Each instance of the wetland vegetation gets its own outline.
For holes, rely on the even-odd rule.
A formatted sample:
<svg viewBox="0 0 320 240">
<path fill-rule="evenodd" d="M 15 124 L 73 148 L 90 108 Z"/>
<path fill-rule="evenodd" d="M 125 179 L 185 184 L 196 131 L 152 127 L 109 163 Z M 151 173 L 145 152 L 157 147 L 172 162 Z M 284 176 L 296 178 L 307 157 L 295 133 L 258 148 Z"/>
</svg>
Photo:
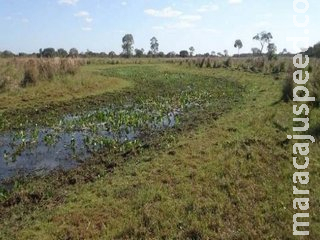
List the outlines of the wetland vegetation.
<svg viewBox="0 0 320 240">
<path fill-rule="evenodd" d="M 314 0 L 275 1 L 222 0 L 178 1 L 123 0 L 119 1 L 51 0 L 34 1 L 18 0 L 0 1 L 0 240 L 85 240 L 89 239 L 144 240 L 162 239 L 187 240 L 320 240 L 320 42 L 315 42 L 320 36 L 316 22 L 320 23 L 319 2 Z"/>
<path fill-rule="evenodd" d="M 1 226 L 0 239 L 93 239 L 97 238 L 118 239 L 165 239 L 175 237 L 182 239 L 239 239 L 258 238 L 263 235 L 280 240 L 291 234 L 292 204 L 286 192 L 290 192 L 292 167 L 289 141 L 285 137 L 292 127 L 292 105 L 284 97 L 292 88 L 286 84 L 287 73 L 291 71 L 288 58 L 269 61 L 263 57 L 242 59 L 234 58 L 146 59 L 95 59 L 69 60 L 76 71 L 55 72 L 51 78 L 36 74 L 37 80 L 26 85 L 7 82 L 0 96 L 0 143 L 1 159 L 0 218 Z M 15 76 L 25 79 L 25 72 L 28 64 L 42 66 L 41 60 L 23 60 L 24 68 L 6 70 L 8 81 Z M 316 104 L 312 108 L 311 130 L 317 132 L 319 128 L 320 107 Z M 313 222 L 311 239 L 316 239 L 320 230 L 319 217 L 315 213 L 311 217 Z M 318 89 L 318 71 L 314 70 L 311 76 L 310 86 L 316 96 Z M 10 68 L 10 64 L 21 64 L 19 59 L 2 61 L 2 69 Z M 315 159 L 320 155 L 318 142 L 312 148 L 311 157 Z M 318 210 L 319 190 L 313 196 L 314 208 Z M 317 182 L 320 178 L 316 173 L 311 187 L 318 189 Z M 315 173 L 320 170 L 317 162 L 313 161 L 312 168 Z M 313 59 L 310 68 L 317 69 L 317 60 Z M 60 69 L 63 64 L 59 59 L 56 69 Z"/>
</svg>

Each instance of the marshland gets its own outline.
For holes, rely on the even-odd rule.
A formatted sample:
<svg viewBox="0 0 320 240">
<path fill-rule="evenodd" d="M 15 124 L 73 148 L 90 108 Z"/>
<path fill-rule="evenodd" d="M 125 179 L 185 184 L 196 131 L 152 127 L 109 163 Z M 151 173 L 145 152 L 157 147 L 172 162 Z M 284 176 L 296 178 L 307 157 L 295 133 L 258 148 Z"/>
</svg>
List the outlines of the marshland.
<svg viewBox="0 0 320 240">
<path fill-rule="evenodd" d="M 85 1 L 63 0 L 57 2 L 63 21 L 56 18 L 60 30 L 45 31 L 33 22 L 35 29 L 41 29 L 48 34 L 35 34 L 35 40 L 25 36 L 25 44 L 16 41 L 12 51 L 8 50 L 13 40 L 7 36 L 0 40 L 0 239 L 239 239 L 320 239 L 319 143 L 320 133 L 320 43 L 310 44 L 309 48 L 299 52 L 287 47 L 280 51 L 284 45 L 279 36 L 279 29 L 270 27 L 276 34 L 266 31 L 256 31 L 257 27 L 248 30 L 252 36 L 235 40 L 229 35 L 222 38 L 218 31 L 201 25 L 208 14 L 220 9 L 213 3 L 201 5 L 188 16 L 170 6 L 161 10 L 144 9 L 144 16 L 163 19 L 177 19 L 176 24 L 151 27 L 159 36 L 150 39 L 139 31 L 140 35 L 124 34 L 117 22 L 132 23 L 114 16 L 111 36 L 107 43 L 113 46 L 113 35 L 121 34 L 118 43 L 122 50 L 81 51 L 76 48 L 39 48 L 40 39 L 55 46 L 49 39 L 52 33 L 63 38 L 59 45 L 68 46 L 76 39 L 83 48 L 94 43 L 100 47 L 102 37 L 93 30 L 98 27 L 101 19 L 77 8 Z M 310 179 L 306 185 L 292 176 L 297 170 L 292 163 L 297 151 L 308 150 L 309 164 L 305 172 Z M 307 228 L 309 236 L 293 236 L 293 216 L 307 206 L 309 215 L 304 221 L 311 222 Z M 82 25 L 82 34 L 78 34 L 75 30 L 62 34 L 64 27 L 72 23 L 64 18 L 67 11 L 65 6 L 76 12 L 71 16 Z M 302 190 L 309 190 L 307 205 L 294 205 L 293 185 Z M 296 134 L 315 137 L 315 142 L 298 149 L 294 147 L 299 141 L 287 137 Z M 300 82 L 308 78 L 303 85 L 314 101 L 302 101 L 303 108 L 295 108 L 297 98 L 306 96 L 307 92 L 294 90 Z M 245 12 L 246 1 L 226 1 L 229 7 L 239 9 L 230 16 Z M 26 25 L 31 23 L 17 14 L 4 18 L 8 25 L 16 26 L 18 20 Z M 297 55 L 309 64 L 304 67 L 295 66 L 292 59 Z M 308 132 L 298 132 L 293 129 L 304 127 L 300 120 L 308 117 Z M 35 43 L 39 50 L 28 53 L 21 52 L 21 46 L 34 49 Z M 179 48 L 171 37 L 176 33 L 181 35 Z M 148 50 L 134 47 L 144 45 L 141 36 L 147 38 Z M 125 8 L 130 6 L 131 2 L 123 1 L 115 6 Z M 9 9 L 17 7 L 12 3 L 1 3 Z M 52 20 L 37 23 L 47 27 Z M 105 3 L 99 2 L 96 15 Z M 213 42 L 219 51 L 210 51 Z M 148 21 L 140 21 L 141 27 L 148 25 Z M 188 31 L 188 38 L 183 38 L 185 27 Z M 212 36 L 198 38 L 202 33 Z M 0 22 L 0 29 L 7 27 Z M 185 47 L 191 41 L 194 46 Z"/>
<path fill-rule="evenodd" d="M 13 236 L 20 238 L 51 236 L 58 238 L 68 235 L 74 238 L 151 238 L 161 236 L 174 236 L 178 233 L 181 238 L 198 236 L 259 236 L 265 232 L 273 236 L 281 231 L 284 236 L 290 232 L 290 216 L 292 212 L 289 199 L 285 192 L 290 190 L 290 144 L 286 137 L 292 127 L 290 94 L 292 90 L 290 79 L 292 72 L 290 57 L 281 57 L 271 60 L 259 57 L 233 58 L 204 57 L 200 58 L 133 58 L 129 59 L 87 58 L 6 58 L 1 61 L 2 76 L 0 149 L 1 153 L 1 207 L 2 237 Z M 308 69 L 310 73 L 310 92 L 316 97 L 319 93 L 319 82 L 318 59 L 312 59 Z M 319 103 L 313 103 L 311 109 L 310 132 L 319 138 Z M 312 148 L 312 156 L 315 160 L 320 154 L 317 143 Z M 318 232 L 317 216 L 313 215 L 313 232 Z M 317 188 L 317 175 L 313 175 L 312 187 Z M 315 161 L 311 164 L 315 173 L 319 167 Z M 318 202 L 315 191 L 314 203 Z M 278 185 L 280 181 L 288 184 Z"/>
</svg>

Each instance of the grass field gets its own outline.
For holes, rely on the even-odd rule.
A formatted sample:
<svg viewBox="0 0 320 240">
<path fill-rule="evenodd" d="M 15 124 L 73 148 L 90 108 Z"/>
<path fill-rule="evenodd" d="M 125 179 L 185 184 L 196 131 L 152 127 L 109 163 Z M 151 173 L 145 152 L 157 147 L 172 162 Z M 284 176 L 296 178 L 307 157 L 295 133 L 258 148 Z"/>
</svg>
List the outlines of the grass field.
<svg viewBox="0 0 320 240">
<path fill-rule="evenodd" d="M 172 128 L 146 134 L 141 140 L 142 144 L 125 152 L 120 149 L 104 149 L 96 153 L 84 164 L 75 169 L 65 172 L 59 170 L 48 175 L 15 179 L 11 192 L 3 190 L 0 195 L 0 239 L 315 239 L 320 239 L 320 217 L 319 160 L 320 150 L 318 141 L 310 147 L 310 199 L 310 236 L 306 238 L 296 238 L 292 236 L 292 216 L 297 211 L 293 209 L 292 176 L 295 170 L 292 164 L 292 141 L 288 141 L 286 136 L 292 134 L 293 118 L 291 102 L 285 103 L 281 100 L 283 83 L 286 76 L 282 72 L 276 75 L 225 68 L 202 68 L 174 63 L 156 63 L 128 64 L 117 65 L 96 64 L 85 66 L 75 75 L 49 82 L 42 82 L 37 86 L 0 94 L 0 108 L 2 112 L 0 124 L 2 131 L 18 129 L 37 124 L 41 126 L 55 126 L 61 117 L 69 112 L 77 114 L 110 105 L 125 106 L 130 103 L 139 104 L 161 111 L 177 107 L 185 109 L 178 123 Z M 320 109 L 315 107 L 311 113 L 311 130 L 319 139 Z M 189 108 L 190 102 L 199 104 Z"/>
<path fill-rule="evenodd" d="M 57 77 L 53 80 L 48 82 L 41 82 L 34 87 L 25 88 L 21 88 L 14 91 L 8 91 L 0 95 L 0 111 L 2 111 L 19 108 L 35 108 L 55 102 L 68 101 L 95 95 L 99 95 L 109 91 L 109 92 L 121 89 L 130 86 L 130 83 L 126 80 L 114 78 L 107 78 L 99 74 L 97 67 L 93 65 L 84 66 L 75 76 L 69 76 Z"/>
</svg>

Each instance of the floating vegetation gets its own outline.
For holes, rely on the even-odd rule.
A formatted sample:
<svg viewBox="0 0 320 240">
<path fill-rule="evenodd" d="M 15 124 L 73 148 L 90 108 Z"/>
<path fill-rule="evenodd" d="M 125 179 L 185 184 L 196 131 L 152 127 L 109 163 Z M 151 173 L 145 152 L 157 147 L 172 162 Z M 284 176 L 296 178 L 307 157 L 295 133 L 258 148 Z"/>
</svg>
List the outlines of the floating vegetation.
<svg viewBox="0 0 320 240">
<path fill-rule="evenodd" d="M 167 96 L 158 96 L 155 98 L 140 98 L 135 102 L 129 102 L 117 105 L 112 104 L 98 110 L 84 113 L 77 115 L 67 115 L 56 125 L 49 128 L 41 128 L 36 126 L 27 130 L 21 130 L 16 132 L 4 134 L 0 136 L 0 151 L 4 161 L 0 161 L 0 179 L 13 176 L 18 172 L 20 174 L 24 173 L 49 171 L 58 167 L 66 169 L 72 168 L 95 152 L 102 151 L 118 150 L 122 152 L 127 152 L 142 146 L 141 134 L 153 131 L 161 131 L 167 128 L 171 128 L 180 123 L 179 116 L 192 108 L 200 108 L 210 103 L 212 97 L 208 91 L 194 91 L 190 88 L 186 91 L 182 91 L 176 95 L 171 97 Z"/>
<path fill-rule="evenodd" d="M 19 113 L 16 116 L 12 114 L 6 115 L 4 119 L 0 118 L 0 123 L 5 122 L 7 131 L 0 133 L 0 181 L 4 179 L 19 175 L 46 173 L 57 168 L 67 170 L 75 167 L 89 158 L 95 153 L 118 152 L 122 154 L 141 152 L 143 146 L 148 145 L 148 139 L 169 128 L 173 128 L 190 120 L 199 113 L 204 113 L 208 111 L 223 111 L 229 107 L 231 102 L 240 97 L 242 89 L 235 81 L 185 73 L 157 69 L 153 66 L 133 67 L 123 67 L 101 70 L 101 74 L 106 76 L 131 80 L 136 84 L 133 89 L 109 96 L 102 95 L 80 101 L 82 112 L 74 109 L 78 102 L 73 102 L 68 106 L 67 111 L 56 105 L 42 110 L 36 110 L 35 115 L 28 111 L 26 115 Z M 13 119 L 9 116 L 13 116 L 14 121 L 8 125 L 8 119 Z M 9 131 L 9 126 L 17 130 Z"/>
</svg>

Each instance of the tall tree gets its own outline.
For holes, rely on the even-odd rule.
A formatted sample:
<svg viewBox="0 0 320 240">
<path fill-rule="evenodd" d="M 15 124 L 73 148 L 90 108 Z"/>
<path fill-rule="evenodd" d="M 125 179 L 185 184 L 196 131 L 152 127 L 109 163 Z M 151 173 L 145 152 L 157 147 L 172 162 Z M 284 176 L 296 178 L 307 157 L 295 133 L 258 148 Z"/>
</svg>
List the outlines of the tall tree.
<svg viewBox="0 0 320 240">
<path fill-rule="evenodd" d="M 45 48 L 44 50 L 43 48 L 42 55 L 44 57 L 50 58 L 55 57 L 55 55 L 56 53 L 54 48 Z"/>
<path fill-rule="evenodd" d="M 288 52 L 286 48 L 285 47 L 281 53 L 279 54 L 284 55 L 288 54 Z"/>
<path fill-rule="evenodd" d="M 158 41 L 156 37 L 152 37 L 150 40 L 150 47 L 153 54 L 156 55 L 158 53 L 159 49 L 159 45 Z"/>
<path fill-rule="evenodd" d="M 125 56 L 129 58 L 132 54 L 133 49 L 134 39 L 132 35 L 133 34 L 126 34 L 122 39 L 122 43 L 123 53 Z"/>
<path fill-rule="evenodd" d="M 6 50 L 2 52 L 1 55 L 1 56 L 6 57 L 12 57 L 16 55 L 12 52 L 8 50 Z"/>
<path fill-rule="evenodd" d="M 73 58 L 78 57 L 79 53 L 77 49 L 75 48 L 71 48 L 69 51 L 69 56 Z"/>
<path fill-rule="evenodd" d="M 190 53 L 191 58 L 192 57 L 194 53 L 195 49 L 192 45 L 189 49 Z"/>
<path fill-rule="evenodd" d="M 108 56 L 112 58 L 116 56 L 116 53 L 114 51 L 110 51 L 108 54 Z"/>
<path fill-rule="evenodd" d="M 270 44 L 270 43 L 273 38 L 272 34 L 269 31 L 268 33 L 264 31 L 260 33 L 259 33 L 253 37 L 253 39 L 259 41 L 261 45 L 261 49 L 260 51 L 262 55 L 263 51 L 265 44 Z"/>
<path fill-rule="evenodd" d="M 142 57 L 144 53 L 144 49 L 135 49 L 135 53 L 136 57 L 142 58 L 140 57 Z"/>
<path fill-rule="evenodd" d="M 166 56 L 170 58 L 172 58 L 176 56 L 176 53 L 173 51 L 172 51 L 168 53 L 167 54 Z"/>
<path fill-rule="evenodd" d="M 68 53 L 67 51 L 62 48 L 59 48 L 57 51 L 57 55 L 60 57 L 67 57 Z"/>
<path fill-rule="evenodd" d="M 234 44 L 234 47 L 237 48 L 238 48 L 238 56 L 240 56 L 240 50 L 243 46 L 243 44 L 241 40 L 239 39 L 237 39 Z"/>
<path fill-rule="evenodd" d="M 180 57 L 181 57 L 185 58 L 189 56 L 189 52 L 187 50 L 184 50 L 180 51 Z"/>
<path fill-rule="evenodd" d="M 306 54 L 310 57 L 315 57 L 320 58 L 320 42 L 316 43 L 313 47 L 309 47 L 309 49 L 304 53 Z"/>
<path fill-rule="evenodd" d="M 253 55 L 257 55 L 261 54 L 260 49 L 256 48 L 252 48 L 251 50 L 253 54 Z"/>
<path fill-rule="evenodd" d="M 268 51 L 268 59 L 271 60 L 275 57 L 275 52 L 276 54 L 277 49 L 276 45 L 274 43 L 270 43 L 270 45 L 269 43 L 267 47 Z"/>
</svg>

